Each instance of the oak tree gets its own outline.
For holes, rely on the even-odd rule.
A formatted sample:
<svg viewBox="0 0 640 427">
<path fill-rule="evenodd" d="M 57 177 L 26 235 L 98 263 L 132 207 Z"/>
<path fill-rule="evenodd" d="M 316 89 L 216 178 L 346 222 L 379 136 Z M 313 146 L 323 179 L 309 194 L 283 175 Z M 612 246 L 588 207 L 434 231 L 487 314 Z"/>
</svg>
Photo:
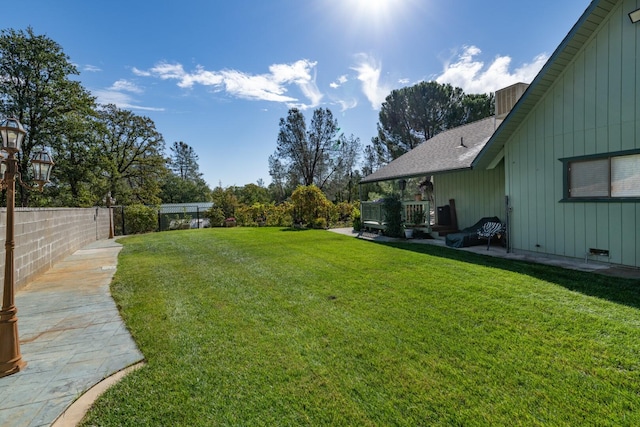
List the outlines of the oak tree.
<svg viewBox="0 0 640 427">
<path fill-rule="evenodd" d="M 30 26 L 26 31 L 10 29 L 0 30 L 0 115 L 7 117 L 15 117 L 23 124 L 27 132 L 20 157 L 20 166 L 23 180 L 30 181 L 28 163 L 32 152 L 37 145 L 55 146 L 57 137 L 72 139 L 74 135 L 64 135 L 65 130 L 76 131 L 63 122 L 91 114 L 94 106 L 94 100 L 78 81 L 71 78 L 79 73 L 59 44 L 44 35 L 37 35 Z M 26 203 L 28 195 L 24 191 L 21 195 L 22 205 Z"/>
</svg>

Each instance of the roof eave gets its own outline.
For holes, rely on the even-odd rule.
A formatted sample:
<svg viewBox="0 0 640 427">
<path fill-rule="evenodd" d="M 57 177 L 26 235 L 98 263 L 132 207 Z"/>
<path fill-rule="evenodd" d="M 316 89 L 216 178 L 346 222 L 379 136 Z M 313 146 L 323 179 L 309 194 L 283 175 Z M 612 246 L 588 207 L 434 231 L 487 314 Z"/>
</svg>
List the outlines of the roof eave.
<svg viewBox="0 0 640 427">
<path fill-rule="evenodd" d="M 365 179 L 361 180 L 359 184 L 370 184 L 380 182 L 396 180 L 401 179 L 407 179 L 428 176 L 435 176 L 454 172 L 458 172 L 472 169 L 472 167 L 464 167 L 452 169 L 448 169 L 431 171 L 427 171 L 416 174 L 403 175 L 399 175 L 391 176 L 369 180 Z"/>
<path fill-rule="evenodd" d="M 503 148 L 506 142 L 519 126 L 522 121 L 542 98 L 546 92 L 562 72 L 567 64 L 571 62 L 592 34 L 616 4 L 613 0 L 593 0 L 576 23 L 565 37 L 511 111 L 497 129 L 485 146 L 472 162 L 472 168 L 486 169 Z"/>
</svg>

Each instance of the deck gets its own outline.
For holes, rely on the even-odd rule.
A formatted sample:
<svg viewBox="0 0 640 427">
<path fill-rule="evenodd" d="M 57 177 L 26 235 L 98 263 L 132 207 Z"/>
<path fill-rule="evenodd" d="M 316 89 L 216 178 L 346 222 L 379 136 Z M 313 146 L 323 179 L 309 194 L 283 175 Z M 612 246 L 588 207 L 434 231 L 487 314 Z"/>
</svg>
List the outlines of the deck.
<svg viewBox="0 0 640 427">
<path fill-rule="evenodd" d="M 431 213 L 429 201 L 402 201 L 402 219 L 405 226 L 418 229 L 428 233 L 431 232 Z M 380 201 L 372 202 L 361 202 L 361 216 L 362 226 L 366 231 L 377 230 L 385 231 L 386 227 L 386 223 L 384 218 L 383 203 Z"/>
</svg>

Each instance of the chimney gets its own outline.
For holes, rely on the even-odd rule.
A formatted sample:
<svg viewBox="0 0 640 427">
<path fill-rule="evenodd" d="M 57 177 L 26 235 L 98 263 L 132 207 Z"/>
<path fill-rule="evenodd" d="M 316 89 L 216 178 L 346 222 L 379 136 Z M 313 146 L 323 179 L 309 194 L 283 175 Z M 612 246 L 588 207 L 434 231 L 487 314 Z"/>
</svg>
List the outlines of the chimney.
<svg viewBox="0 0 640 427">
<path fill-rule="evenodd" d="M 495 109 L 496 119 L 504 119 L 509 113 L 526 90 L 530 84 L 522 83 L 517 83 L 507 87 L 496 91 L 495 96 Z"/>
</svg>

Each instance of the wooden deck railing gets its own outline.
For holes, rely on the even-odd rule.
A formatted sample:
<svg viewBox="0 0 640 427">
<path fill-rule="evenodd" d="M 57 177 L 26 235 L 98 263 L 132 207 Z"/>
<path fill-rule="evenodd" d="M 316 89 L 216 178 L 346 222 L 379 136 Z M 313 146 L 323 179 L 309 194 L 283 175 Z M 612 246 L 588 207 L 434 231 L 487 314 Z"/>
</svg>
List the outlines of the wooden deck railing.
<svg viewBox="0 0 640 427">
<path fill-rule="evenodd" d="M 430 230 L 430 208 L 429 201 L 402 201 L 402 219 L 406 225 L 423 229 Z M 361 202 L 361 219 L 362 223 L 365 228 L 385 229 L 385 224 L 383 206 L 383 202 Z"/>
</svg>

